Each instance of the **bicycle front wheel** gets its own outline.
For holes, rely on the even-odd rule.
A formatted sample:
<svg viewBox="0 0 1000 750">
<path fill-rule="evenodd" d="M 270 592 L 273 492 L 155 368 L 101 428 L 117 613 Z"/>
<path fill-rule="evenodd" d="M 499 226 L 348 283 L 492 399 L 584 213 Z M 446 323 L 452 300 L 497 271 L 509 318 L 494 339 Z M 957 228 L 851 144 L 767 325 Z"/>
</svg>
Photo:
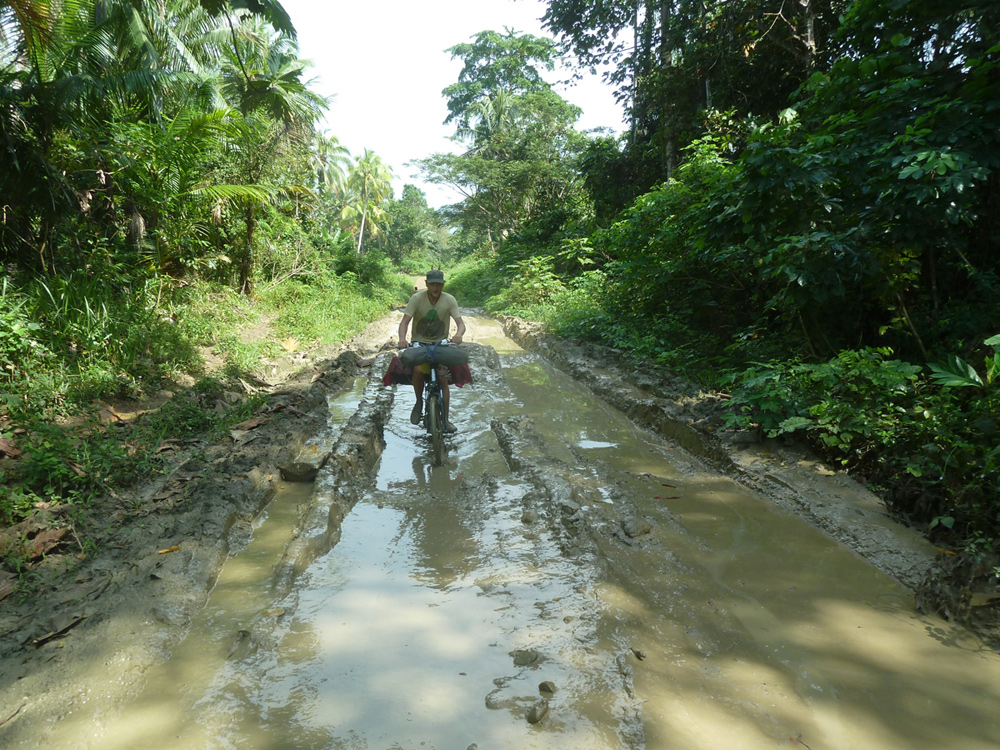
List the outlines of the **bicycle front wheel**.
<svg viewBox="0 0 1000 750">
<path fill-rule="evenodd" d="M 427 404 L 427 428 L 431 438 L 433 453 L 433 462 L 435 466 L 443 465 L 445 453 L 443 411 L 439 395 L 430 395 Z"/>
</svg>

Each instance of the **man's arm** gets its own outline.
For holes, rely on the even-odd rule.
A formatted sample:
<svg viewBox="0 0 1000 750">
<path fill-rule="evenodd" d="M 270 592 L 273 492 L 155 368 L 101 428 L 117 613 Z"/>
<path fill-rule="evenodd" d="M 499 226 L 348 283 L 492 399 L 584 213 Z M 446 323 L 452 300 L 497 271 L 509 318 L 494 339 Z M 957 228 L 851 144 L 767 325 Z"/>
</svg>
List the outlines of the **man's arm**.
<svg viewBox="0 0 1000 750">
<path fill-rule="evenodd" d="M 465 332 L 466 332 L 466 327 L 463 320 L 460 316 L 453 316 L 453 319 L 456 323 L 456 333 L 451 337 L 451 341 L 457 344 L 461 343 Z"/>
<path fill-rule="evenodd" d="M 404 314 L 402 319 L 398 327 L 398 337 L 397 348 L 402 349 L 409 347 L 409 342 L 407 341 L 406 336 L 410 321 L 412 320 L 411 316 Z"/>
</svg>

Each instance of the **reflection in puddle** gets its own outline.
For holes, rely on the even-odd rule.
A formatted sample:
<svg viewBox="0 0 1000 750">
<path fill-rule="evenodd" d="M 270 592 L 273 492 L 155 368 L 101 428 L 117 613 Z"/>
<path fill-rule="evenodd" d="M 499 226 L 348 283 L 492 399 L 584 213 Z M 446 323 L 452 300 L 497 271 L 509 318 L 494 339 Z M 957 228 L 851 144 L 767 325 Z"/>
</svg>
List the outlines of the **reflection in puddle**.
<svg viewBox="0 0 1000 750">
<path fill-rule="evenodd" d="M 584 440 L 580 440 L 575 444 L 579 447 L 585 449 L 612 448 L 618 447 L 616 443 L 602 441 Z"/>
</svg>

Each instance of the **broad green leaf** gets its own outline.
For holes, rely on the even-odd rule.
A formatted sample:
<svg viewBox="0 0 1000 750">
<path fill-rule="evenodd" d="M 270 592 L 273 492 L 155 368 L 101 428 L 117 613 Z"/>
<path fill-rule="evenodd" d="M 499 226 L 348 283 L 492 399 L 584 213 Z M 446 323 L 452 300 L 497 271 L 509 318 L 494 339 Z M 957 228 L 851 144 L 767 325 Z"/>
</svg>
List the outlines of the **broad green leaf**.
<svg viewBox="0 0 1000 750">
<path fill-rule="evenodd" d="M 973 367 L 959 357 L 953 355 L 943 364 L 927 364 L 932 373 L 932 379 L 942 386 L 947 387 L 983 387 L 984 383 Z"/>
</svg>

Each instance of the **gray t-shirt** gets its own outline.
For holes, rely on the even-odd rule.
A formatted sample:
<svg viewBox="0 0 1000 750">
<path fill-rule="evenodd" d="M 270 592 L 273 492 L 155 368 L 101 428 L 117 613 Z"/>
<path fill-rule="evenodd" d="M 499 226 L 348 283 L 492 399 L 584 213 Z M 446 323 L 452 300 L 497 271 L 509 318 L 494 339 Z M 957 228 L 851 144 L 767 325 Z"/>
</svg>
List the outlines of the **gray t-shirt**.
<svg viewBox="0 0 1000 750">
<path fill-rule="evenodd" d="M 448 337 L 451 319 L 456 319 L 460 318 L 458 303 L 454 296 L 447 293 L 442 292 L 436 304 L 432 305 L 425 289 L 412 295 L 403 313 L 413 319 L 412 340 L 424 343 L 431 343 L 440 341 Z"/>
</svg>

